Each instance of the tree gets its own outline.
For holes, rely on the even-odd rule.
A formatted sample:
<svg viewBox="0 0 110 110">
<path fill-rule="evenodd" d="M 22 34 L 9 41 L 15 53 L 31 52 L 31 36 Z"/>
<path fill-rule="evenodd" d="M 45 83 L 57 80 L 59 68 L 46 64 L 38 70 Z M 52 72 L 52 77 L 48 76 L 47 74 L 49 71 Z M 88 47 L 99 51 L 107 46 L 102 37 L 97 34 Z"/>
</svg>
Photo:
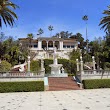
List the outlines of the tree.
<svg viewBox="0 0 110 110">
<path fill-rule="evenodd" d="M 88 39 L 87 30 L 87 26 L 88 16 L 86 15 L 85 14 L 82 18 L 82 20 L 84 20 L 86 24 L 86 44 L 87 42 L 86 48 L 87 53 L 88 51 Z"/>
<path fill-rule="evenodd" d="M 100 37 L 96 39 L 95 40 L 90 42 L 89 44 L 90 48 L 90 52 L 91 56 L 95 56 L 95 58 L 98 68 L 101 67 L 99 68 L 105 69 L 105 65 L 107 61 L 108 63 L 109 59 L 108 60 L 109 56 L 109 52 L 110 52 L 108 49 L 108 45 L 107 47 L 106 41 L 102 40 Z"/>
<path fill-rule="evenodd" d="M 82 55 L 85 53 L 85 49 L 84 49 L 86 45 L 86 42 L 85 42 L 83 37 L 81 33 L 76 33 L 76 34 L 71 36 L 70 38 L 75 39 L 79 42 L 78 47 L 81 49 Z"/>
<path fill-rule="evenodd" d="M 66 39 L 64 38 L 70 38 L 72 35 L 72 31 L 71 33 L 68 31 L 60 31 L 62 32 L 58 33 L 54 36 L 52 37 L 58 37 L 60 34 L 61 38 L 62 38 Z"/>
<path fill-rule="evenodd" d="M 44 33 L 43 29 L 40 28 L 38 31 L 38 34 L 36 35 L 40 35 L 40 38 L 43 33 Z"/>
<path fill-rule="evenodd" d="M 20 49 L 18 43 L 15 41 L 14 41 L 12 37 L 9 37 L 8 39 L 4 41 L 2 45 L 3 45 L 4 54 L 3 52 L 2 61 L 3 59 L 7 61 L 13 65 L 18 64 L 19 53 Z"/>
<path fill-rule="evenodd" d="M 79 59 L 81 54 L 80 51 L 81 50 L 73 50 L 70 54 L 70 60 L 76 61 L 76 59 Z"/>
<path fill-rule="evenodd" d="M 52 31 L 54 30 L 52 25 L 50 25 L 49 27 L 48 25 L 48 29 L 50 32 L 50 38 L 52 35 Z"/>
<path fill-rule="evenodd" d="M 104 10 L 103 14 L 107 15 L 101 19 L 99 26 L 102 25 L 101 29 L 105 29 L 103 30 L 110 35 L 110 6 L 108 6 L 108 10 Z"/>
<path fill-rule="evenodd" d="M 30 44 L 29 47 L 31 47 L 31 43 L 33 38 L 34 38 L 34 36 L 31 32 L 30 34 L 27 34 L 27 38 L 28 38 Z"/>
<path fill-rule="evenodd" d="M 17 8 L 18 8 L 18 6 L 10 1 L 11 0 L 0 0 L 0 27 L 2 27 L 2 19 L 6 26 L 8 25 L 12 27 L 13 27 L 14 23 L 15 23 L 15 19 L 18 19 L 17 15 L 12 11 Z"/>
<path fill-rule="evenodd" d="M 2 72 L 6 72 L 11 70 L 11 64 L 8 62 L 4 60 L 4 62 L 3 60 L 0 64 L 0 71 Z"/>
<path fill-rule="evenodd" d="M 33 46 L 31 44 L 34 36 L 31 32 L 30 34 L 27 34 L 27 37 L 29 44 L 28 54 L 31 55 L 30 48 Z"/>
</svg>

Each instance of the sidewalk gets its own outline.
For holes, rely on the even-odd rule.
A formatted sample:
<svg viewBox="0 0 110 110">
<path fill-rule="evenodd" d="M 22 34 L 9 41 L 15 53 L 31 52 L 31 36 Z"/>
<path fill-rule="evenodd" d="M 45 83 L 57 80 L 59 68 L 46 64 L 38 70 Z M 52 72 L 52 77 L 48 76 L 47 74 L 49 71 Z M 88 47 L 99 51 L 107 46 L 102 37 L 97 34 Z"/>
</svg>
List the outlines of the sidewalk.
<svg viewBox="0 0 110 110">
<path fill-rule="evenodd" d="M 61 91 L 53 91 L 39 92 L 35 92 L 11 93 L 0 93 L 0 110 L 110 110 L 110 89 L 95 89 L 93 90 L 79 90 Z"/>
</svg>

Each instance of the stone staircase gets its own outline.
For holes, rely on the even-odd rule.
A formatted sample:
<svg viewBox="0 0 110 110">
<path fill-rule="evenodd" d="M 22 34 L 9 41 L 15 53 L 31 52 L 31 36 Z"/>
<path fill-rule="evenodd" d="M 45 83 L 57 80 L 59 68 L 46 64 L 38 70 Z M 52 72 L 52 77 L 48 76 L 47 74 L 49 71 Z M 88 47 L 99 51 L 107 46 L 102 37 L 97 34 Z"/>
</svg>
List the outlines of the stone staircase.
<svg viewBox="0 0 110 110">
<path fill-rule="evenodd" d="M 48 78 L 49 86 L 49 91 L 55 91 L 68 90 L 79 90 L 80 89 L 76 82 L 74 81 L 72 77 L 59 77 L 61 78 L 55 77 L 50 77 Z"/>
</svg>

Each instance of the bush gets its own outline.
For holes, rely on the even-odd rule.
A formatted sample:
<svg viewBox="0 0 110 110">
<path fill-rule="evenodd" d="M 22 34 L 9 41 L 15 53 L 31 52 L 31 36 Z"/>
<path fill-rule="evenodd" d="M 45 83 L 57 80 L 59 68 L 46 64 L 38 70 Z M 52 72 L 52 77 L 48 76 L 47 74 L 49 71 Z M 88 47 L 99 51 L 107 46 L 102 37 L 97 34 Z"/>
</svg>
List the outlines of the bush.
<svg viewBox="0 0 110 110">
<path fill-rule="evenodd" d="M 89 80 L 83 80 L 82 82 L 84 86 L 85 89 L 90 89 L 103 88 L 110 88 L 110 79 L 91 79 Z"/>
<path fill-rule="evenodd" d="M 0 93 L 11 92 L 27 92 L 40 91 L 44 91 L 44 82 L 42 81 L 27 81 L 25 82 L 0 82 Z"/>
<path fill-rule="evenodd" d="M 63 64 L 63 67 L 67 73 L 72 74 L 74 73 L 75 75 L 76 71 L 76 62 L 71 60 L 63 59 L 58 59 L 58 63 Z"/>
<path fill-rule="evenodd" d="M 11 64 L 8 62 L 4 60 L 4 61 L 1 62 L 0 67 L 0 71 L 3 72 L 10 71 L 11 69 Z"/>
<path fill-rule="evenodd" d="M 110 70 L 110 63 L 109 62 L 105 62 L 105 68 L 106 70 Z"/>
<path fill-rule="evenodd" d="M 40 66 L 39 61 L 32 61 L 31 60 L 30 67 L 31 72 L 36 73 L 38 73 L 40 69 Z"/>
<path fill-rule="evenodd" d="M 70 60 L 77 61 L 75 60 L 80 58 L 80 50 L 78 48 L 77 50 L 73 50 L 70 54 Z"/>
<path fill-rule="evenodd" d="M 48 66 L 51 64 L 53 64 L 53 60 L 51 59 L 44 59 L 44 63 L 45 73 L 48 74 L 51 72 L 51 68 Z"/>
</svg>

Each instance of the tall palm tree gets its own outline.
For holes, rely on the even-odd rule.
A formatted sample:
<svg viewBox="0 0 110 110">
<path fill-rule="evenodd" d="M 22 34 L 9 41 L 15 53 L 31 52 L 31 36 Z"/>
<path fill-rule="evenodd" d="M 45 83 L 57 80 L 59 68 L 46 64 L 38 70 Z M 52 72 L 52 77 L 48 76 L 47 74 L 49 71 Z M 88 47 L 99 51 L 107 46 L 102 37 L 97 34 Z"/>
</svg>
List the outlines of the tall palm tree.
<svg viewBox="0 0 110 110">
<path fill-rule="evenodd" d="M 34 36 L 31 32 L 30 34 L 27 34 L 27 37 L 29 41 L 30 45 L 29 47 L 31 47 L 31 43 Z"/>
<path fill-rule="evenodd" d="M 44 32 L 43 29 L 40 28 L 38 31 L 38 34 L 36 35 L 40 35 L 41 38 L 41 34 L 45 33 Z"/>
<path fill-rule="evenodd" d="M 108 10 L 104 10 L 103 14 L 107 15 L 101 19 L 99 26 L 102 25 L 101 29 L 104 29 L 105 32 L 109 33 L 110 36 L 110 6 L 108 6 Z"/>
<path fill-rule="evenodd" d="M 86 44 L 87 42 L 86 48 L 87 53 L 88 51 L 88 39 L 87 30 L 87 26 L 88 16 L 86 15 L 85 14 L 82 18 L 82 20 L 84 20 L 86 24 Z"/>
<path fill-rule="evenodd" d="M 0 0 L 0 27 L 2 27 L 2 20 L 6 26 L 8 25 L 12 27 L 13 27 L 14 23 L 15 23 L 15 19 L 18 19 L 17 15 L 12 11 L 17 8 L 18 8 L 18 6 L 10 1 L 11 0 Z"/>
<path fill-rule="evenodd" d="M 52 34 L 53 29 L 54 30 L 52 25 L 48 26 L 48 28 L 50 32 L 50 38 Z"/>
<path fill-rule="evenodd" d="M 30 50 L 32 41 L 34 37 L 35 36 L 31 33 L 29 33 L 28 35 L 27 33 L 27 37 L 29 44 L 29 48 L 28 46 L 29 50 L 28 49 L 29 53 L 28 51 L 29 57 L 31 53 Z"/>
</svg>

